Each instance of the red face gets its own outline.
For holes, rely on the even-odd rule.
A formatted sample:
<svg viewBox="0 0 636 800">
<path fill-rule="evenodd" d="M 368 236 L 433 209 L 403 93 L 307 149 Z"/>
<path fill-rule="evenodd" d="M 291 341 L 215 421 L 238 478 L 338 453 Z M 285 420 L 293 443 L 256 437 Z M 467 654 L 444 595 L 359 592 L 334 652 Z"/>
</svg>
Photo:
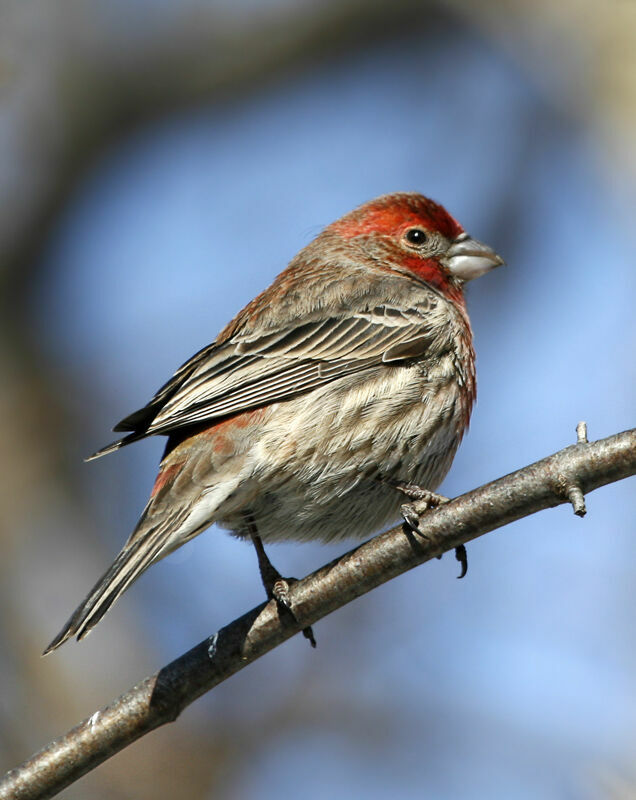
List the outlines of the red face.
<svg viewBox="0 0 636 800">
<path fill-rule="evenodd" d="M 440 291 L 454 301 L 463 305 L 461 282 L 457 281 L 442 260 L 446 256 L 451 245 L 463 232 L 463 228 L 443 207 L 429 199 L 417 194 L 393 194 L 376 199 L 360 207 L 333 224 L 330 228 L 346 239 L 362 237 L 365 246 L 375 251 L 387 267 L 412 274 Z"/>
<path fill-rule="evenodd" d="M 458 222 L 440 205 L 421 195 L 413 193 L 397 193 L 378 198 L 361 206 L 334 223 L 327 229 L 346 240 L 356 240 L 363 251 L 372 258 L 377 268 L 415 277 L 433 287 L 460 306 L 464 304 L 462 288 L 464 283 L 486 273 L 504 262 L 491 248 L 467 235 Z"/>
</svg>

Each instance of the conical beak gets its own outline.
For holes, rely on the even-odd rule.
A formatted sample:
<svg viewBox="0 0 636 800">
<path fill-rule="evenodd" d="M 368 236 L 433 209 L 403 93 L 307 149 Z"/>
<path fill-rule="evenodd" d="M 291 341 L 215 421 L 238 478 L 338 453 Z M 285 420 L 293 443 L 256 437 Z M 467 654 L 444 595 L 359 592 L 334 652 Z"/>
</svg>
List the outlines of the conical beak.
<svg viewBox="0 0 636 800">
<path fill-rule="evenodd" d="M 472 238 L 467 233 L 462 233 L 452 244 L 448 250 L 445 259 L 447 268 L 457 278 L 463 281 L 469 281 L 484 274 L 492 269 L 505 263 L 502 258 L 486 245 Z"/>
</svg>

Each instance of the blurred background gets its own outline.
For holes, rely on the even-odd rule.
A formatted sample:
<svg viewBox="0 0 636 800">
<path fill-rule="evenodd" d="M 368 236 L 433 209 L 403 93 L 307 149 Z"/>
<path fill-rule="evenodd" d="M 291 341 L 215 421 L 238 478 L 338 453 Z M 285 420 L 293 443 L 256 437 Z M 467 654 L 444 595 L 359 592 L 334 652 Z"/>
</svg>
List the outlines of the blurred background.
<svg viewBox="0 0 636 800">
<path fill-rule="evenodd" d="M 43 661 L 39 654 L 128 537 L 151 487 L 164 440 L 150 440 L 87 466 L 81 459 L 112 438 L 111 424 L 143 404 L 180 363 L 201 347 L 327 223 L 379 193 L 418 190 L 442 202 L 472 234 L 497 248 L 509 265 L 470 286 L 468 302 L 475 332 L 480 390 L 472 426 L 442 490 L 452 497 L 573 443 L 577 421 L 587 419 L 591 439 L 634 427 L 636 392 L 635 243 L 636 5 L 627 0 L 547 2 L 367 0 L 178 0 L 0 0 L 0 445 L 4 467 L 0 484 L 0 767 L 6 770 L 138 681 L 263 599 L 253 549 L 213 529 L 145 574 L 83 644 L 71 643 Z M 175 723 L 144 738 L 64 792 L 64 798 L 211 798 L 261 800 L 301 794 L 305 798 L 636 798 L 635 485 L 633 479 L 589 495 L 583 522 L 563 505 L 486 536 L 469 545 L 469 575 L 459 583 L 453 556 L 421 567 L 315 625 L 317 652 L 299 636 L 198 701 Z M 270 546 L 270 556 L 282 573 L 302 577 L 348 547 Z"/>
</svg>

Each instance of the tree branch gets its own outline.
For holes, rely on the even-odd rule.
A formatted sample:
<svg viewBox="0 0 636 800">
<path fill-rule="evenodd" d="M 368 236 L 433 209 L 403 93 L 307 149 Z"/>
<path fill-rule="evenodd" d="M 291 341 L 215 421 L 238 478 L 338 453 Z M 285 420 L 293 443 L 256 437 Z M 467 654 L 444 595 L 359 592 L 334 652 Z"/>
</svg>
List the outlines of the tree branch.
<svg viewBox="0 0 636 800">
<path fill-rule="evenodd" d="M 120 750 L 153 729 L 173 720 L 194 700 L 304 628 L 374 588 L 412 568 L 499 527 L 543 509 L 571 502 L 576 513 L 580 513 L 582 495 L 602 486 L 636 474 L 636 428 L 589 444 L 579 423 L 577 443 L 535 463 L 463 495 L 423 516 L 420 535 L 399 526 L 372 539 L 291 586 L 290 594 L 295 616 L 280 615 L 274 601 L 258 606 L 201 643 L 50 744 L 19 767 L 10 771 L 0 783 L 0 797 L 31 800 L 51 797 Z"/>
</svg>

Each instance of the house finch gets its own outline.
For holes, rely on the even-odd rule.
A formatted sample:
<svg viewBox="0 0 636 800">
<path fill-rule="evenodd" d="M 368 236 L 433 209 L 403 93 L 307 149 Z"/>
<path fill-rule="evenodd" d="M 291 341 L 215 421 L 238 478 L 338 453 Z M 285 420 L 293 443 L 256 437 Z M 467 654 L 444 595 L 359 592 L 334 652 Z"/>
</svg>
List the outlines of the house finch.
<svg viewBox="0 0 636 800">
<path fill-rule="evenodd" d="M 491 249 L 469 237 L 443 207 L 416 193 L 396 193 L 372 200 L 332 223 L 298 254 L 270 286 L 247 305 L 210 344 L 187 361 L 144 407 L 124 419 L 113 429 L 130 433 L 95 454 L 92 459 L 153 434 L 169 436 L 152 493 L 138 524 L 114 562 L 46 650 L 50 652 L 74 634 L 80 640 L 99 621 L 117 598 L 151 565 L 215 523 L 256 544 L 261 573 L 270 594 L 284 600 L 285 584 L 266 558 L 261 542 L 318 539 L 325 542 L 368 535 L 398 520 L 404 493 L 427 498 L 445 476 L 468 424 L 476 392 L 472 334 L 463 294 L 463 284 L 504 262 Z"/>
</svg>

